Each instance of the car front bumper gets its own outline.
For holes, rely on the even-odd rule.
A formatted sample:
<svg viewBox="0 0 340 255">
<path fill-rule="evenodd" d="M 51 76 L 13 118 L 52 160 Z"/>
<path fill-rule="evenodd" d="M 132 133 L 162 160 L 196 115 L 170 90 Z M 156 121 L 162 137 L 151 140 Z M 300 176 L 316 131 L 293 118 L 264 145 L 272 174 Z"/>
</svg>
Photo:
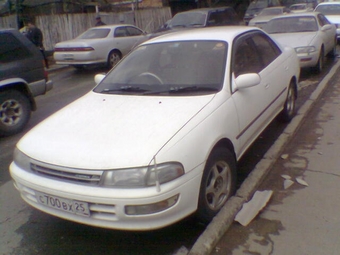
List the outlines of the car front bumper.
<svg viewBox="0 0 340 255">
<path fill-rule="evenodd" d="M 10 166 L 10 172 L 16 187 L 25 201 L 32 206 L 42 211 L 55 216 L 72 221 L 93 226 L 113 229 L 130 230 L 149 230 L 161 228 L 174 223 L 193 213 L 197 209 L 197 205 L 202 169 L 200 167 L 185 175 L 173 181 L 160 186 L 161 191 L 157 191 L 156 187 L 152 187 L 135 189 L 122 189 L 103 187 L 81 185 L 50 179 L 31 173 L 20 168 L 14 162 Z M 137 205 L 138 206 L 148 205 L 168 200 L 174 196 L 178 196 L 175 204 L 164 210 L 154 213 L 138 215 L 128 215 L 126 212 L 126 206 Z M 73 207 L 75 203 L 83 203 L 87 205 L 89 209 L 87 215 L 51 207 L 38 201 L 43 196 L 57 198 L 63 203 L 63 201 L 73 201 Z"/>
<path fill-rule="evenodd" d="M 318 63 L 319 55 L 319 51 L 314 52 L 309 54 L 297 54 L 299 60 L 300 66 L 300 68 L 313 67 Z"/>
</svg>

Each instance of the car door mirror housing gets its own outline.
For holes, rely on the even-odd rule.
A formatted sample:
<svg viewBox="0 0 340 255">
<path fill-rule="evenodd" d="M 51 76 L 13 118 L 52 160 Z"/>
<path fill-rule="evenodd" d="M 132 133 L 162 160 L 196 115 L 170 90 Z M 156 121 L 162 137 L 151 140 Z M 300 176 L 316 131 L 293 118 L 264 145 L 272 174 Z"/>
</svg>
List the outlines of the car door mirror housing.
<svg viewBox="0 0 340 255">
<path fill-rule="evenodd" d="M 104 79 L 105 75 L 106 74 L 96 74 L 94 78 L 94 80 L 97 86 L 97 84 L 98 84 Z"/>
<path fill-rule="evenodd" d="M 331 29 L 332 27 L 332 25 L 328 24 L 324 25 L 321 29 L 321 31 L 326 31 Z"/>
<path fill-rule="evenodd" d="M 242 89 L 252 87 L 257 85 L 260 84 L 261 80 L 259 74 L 255 73 L 248 73 L 246 74 L 242 74 L 238 76 L 235 80 L 236 88 L 238 89 Z"/>
</svg>

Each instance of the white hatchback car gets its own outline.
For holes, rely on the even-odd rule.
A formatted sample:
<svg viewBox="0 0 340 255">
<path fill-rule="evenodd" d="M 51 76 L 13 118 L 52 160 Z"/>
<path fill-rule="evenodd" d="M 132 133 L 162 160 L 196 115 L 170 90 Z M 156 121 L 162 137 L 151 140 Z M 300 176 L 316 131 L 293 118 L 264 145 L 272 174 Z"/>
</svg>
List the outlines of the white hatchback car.
<svg viewBox="0 0 340 255">
<path fill-rule="evenodd" d="M 300 67 L 294 49 L 280 47 L 263 31 L 257 28 L 235 26 L 222 29 L 217 27 L 175 32 L 149 40 L 138 46 L 106 75 L 97 75 L 96 80 L 102 80 L 92 91 L 53 115 L 28 132 L 18 143 L 14 153 L 14 160 L 9 169 L 16 187 L 26 202 L 44 212 L 76 222 L 107 228 L 130 230 L 147 230 L 160 228 L 174 223 L 195 212 L 204 221 L 210 221 L 234 193 L 237 173 L 236 163 L 256 138 L 277 115 L 287 122 L 294 116 Z"/>
<path fill-rule="evenodd" d="M 124 24 L 120 24 L 118 25 L 108 25 L 90 28 L 75 39 L 56 43 L 54 51 L 54 58 L 57 64 L 66 65 L 70 65 L 80 69 L 88 65 L 99 64 L 106 64 L 111 68 L 124 56 L 131 51 L 131 50 L 137 42 L 142 41 L 146 38 L 146 33 L 140 29 L 132 25 Z"/>
<path fill-rule="evenodd" d="M 331 24 L 323 14 L 315 12 L 306 12 L 304 13 L 298 13 L 279 16 L 272 19 L 268 22 L 265 31 L 270 34 L 276 40 L 283 45 L 293 47 L 297 54 L 300 61 L 300 68 L 310 67 L 317 73 L 322 71 L 324 64 L 324 57 L 327 55 L 335 56 L 337 43 L 336 28 L 334 24 Z"/>
</svg>

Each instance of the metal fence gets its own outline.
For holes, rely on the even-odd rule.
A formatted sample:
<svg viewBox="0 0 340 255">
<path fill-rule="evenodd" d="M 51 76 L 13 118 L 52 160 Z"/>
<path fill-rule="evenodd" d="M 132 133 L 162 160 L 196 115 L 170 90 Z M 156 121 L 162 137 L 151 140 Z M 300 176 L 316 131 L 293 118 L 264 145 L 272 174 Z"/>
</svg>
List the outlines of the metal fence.
<svg viewBox="0 0 340 255">
<path fill-rule="evenodd" d="M 91 13 L 83 13 L 81 14 L 68 14 L 48 15 L 36 16 L 34 21 L 36 26 L 41 29 L 44 39 L 44 44 L 45 50 L 50 51 L 54 49 L 54 45 L 58 42 L 72 39 L 88 29 L 94 26 L 95 22 L 95 17 L 99 14 Z M 135 25 L 140 28 L 149 33 L 155 30 L 171 18 L 171 11 L 169 7 L 157 8 L 138 10 L 121 13 L 100 13 L 102 21 L 107 24 L 115 24 L 122 23 Z M 12 16 L 0 17 L 0 28 L 18 28 L 16 15 L 10 15 Z"/>
</svg>

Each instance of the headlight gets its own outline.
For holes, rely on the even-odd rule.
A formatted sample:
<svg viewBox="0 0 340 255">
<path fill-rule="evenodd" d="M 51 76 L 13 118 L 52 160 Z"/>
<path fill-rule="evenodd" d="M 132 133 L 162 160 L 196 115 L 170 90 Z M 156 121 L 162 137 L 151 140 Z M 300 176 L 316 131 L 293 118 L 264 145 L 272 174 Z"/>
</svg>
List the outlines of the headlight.
<svg viewBox="0 0 340 255">
<path fill-rule="evenodd" d="M 118 187 L 127 188 L 140 187 L 155 186 L 157 182 L 160 184 L 168 182 L 177 178 L 184 174 L 184 170 L 181 164 L 173 162 L 171 163 L 166 163 L 155 166 L 154 165 L 147 167 L 136 168 L 126 169 L 112 170 L 104 171 L 103 178 L 103 186 L 110 187 L 114 186 Z"/>
<path fill-rule="evenodd" d="M 15 164 L 19 166 L 22 169 L 26 170 L 30 170 L 30 158 L 22 152 L 16 147 L 14 151 L 13 157 L 14 159 Z"/>
<path fill-rule="evenodd" d="M 295 48 L 296 53 L 298 54 L 305 53 L 309 54 L 309 53 L 317 51 L 315 50 L 317 49 L 313 46 L 309 46 L 305 47 L 299 47 Z"/>
</svg>

